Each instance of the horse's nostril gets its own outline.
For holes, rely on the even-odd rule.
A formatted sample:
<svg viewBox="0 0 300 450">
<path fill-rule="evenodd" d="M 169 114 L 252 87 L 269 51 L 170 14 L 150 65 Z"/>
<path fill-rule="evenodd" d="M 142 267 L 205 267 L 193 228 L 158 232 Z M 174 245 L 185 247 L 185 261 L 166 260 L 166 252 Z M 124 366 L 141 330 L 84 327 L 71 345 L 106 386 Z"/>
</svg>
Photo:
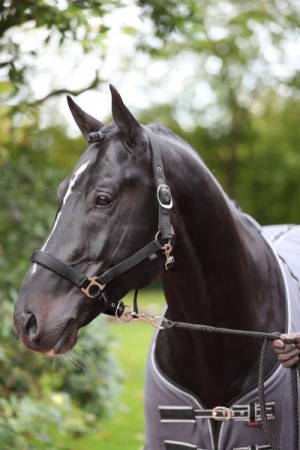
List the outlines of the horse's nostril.
<svg viewBox="0 0 300 450">
<path fill-rule="evenodd" d="M 37 322 L 35 315 L 31 313 L 27 313 L 26 321 L 25 325 L 26 331 L 29 337 L 31 338 L 36 336 L 37 330 L 38 329 Z"/>
</svg>

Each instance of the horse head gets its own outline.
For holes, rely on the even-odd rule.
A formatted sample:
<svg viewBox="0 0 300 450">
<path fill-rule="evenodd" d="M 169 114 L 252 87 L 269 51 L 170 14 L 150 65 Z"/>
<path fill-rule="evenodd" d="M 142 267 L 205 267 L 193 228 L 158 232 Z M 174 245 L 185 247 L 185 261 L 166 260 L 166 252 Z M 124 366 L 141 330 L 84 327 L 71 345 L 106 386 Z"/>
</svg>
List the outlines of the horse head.
<svg viewBox="0 0 300 450">
<path fill-rule="evenodd" d="M 105 285 L 105 302 L 100 288 L 100 295 L 87 295 L 67 277 L 64 269 L 84 273 L 88 280 L 125 261 L 153 240 L 160 245 L 155 237 L 158 230 L 158 207 L 156 187 L 154 181 L 147 133 L 128 110 L 115 88 L 111 86 L 113 123 L 106 126 L 86 113 L 69 97 L 68 101 L 71 112 L 88 145 L 73 171 L 60 185 L 58 191 L 58 208 L 52 229 L 40 252 L 41 260 L 34 259 L 24 280 L 15 308 L 15 329 L 22 342 L 30 349 L 52 355 L 68 352 L 76 343 L 78 329 L 86 325 L 101 313 L 107 310 L 107 305 L 116 305 L 128 291 L 147 286 L 157 278 L 163 265 L 162 251 L 139 258 L 138 264 L 131 264 L 125 274 L 123 269 Z M 46 264 L 45 257 L 54 259 L 54 268 Z M 87 294 L 91 293 L 89 285 Z"/>
</svg>

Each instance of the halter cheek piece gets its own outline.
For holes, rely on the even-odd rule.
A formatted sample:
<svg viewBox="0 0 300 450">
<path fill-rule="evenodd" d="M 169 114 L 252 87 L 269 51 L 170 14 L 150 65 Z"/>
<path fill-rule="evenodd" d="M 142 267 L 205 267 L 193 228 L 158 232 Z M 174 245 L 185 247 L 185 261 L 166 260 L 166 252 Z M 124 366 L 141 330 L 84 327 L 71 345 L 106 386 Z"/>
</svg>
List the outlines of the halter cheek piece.
<svg viewBox="0 0 300 450">
<path fill-rule="evenodd" d="M 105 292 L 105 288 L 108 283 L 117 276 L 135 266 L 147 258 L 151 259 L 152 255 L 159 251 L 163 251 L 166 259 L 165 264 L 165 269 L 167 270 L 173 267 L 174 259 L 171 255 L 172 248 L 171 241 L 173 237 L 173 231 L 170 219 L 170 210 L 173 204 L 170 188 L 166 183 L 160 148 L 155 135 L 149 127 L 142 125 L 149 139 L 151 157 L 155 184 L 156 185 L 159 208 L 158 231 L 153 241 L 123 261 L 107 270 L 101 275 L 92 277 L 88 277 L 73 267 L 59 260 L 46 252 L 38 250 L 32 254 L 31 261 L 38 264 L 77 285 L 87 297 L 95 299 L 101 302 L 106 309 L 105 314 L 121 316 L 124 312 L 125 307 L 122 301 L 117 302 L 113 300 L 109 300 Z M 103 138 L 103 134 L 100 132 L 94 132 L 89 135 L 89 143 L 100 142 Z"/>
</svg>

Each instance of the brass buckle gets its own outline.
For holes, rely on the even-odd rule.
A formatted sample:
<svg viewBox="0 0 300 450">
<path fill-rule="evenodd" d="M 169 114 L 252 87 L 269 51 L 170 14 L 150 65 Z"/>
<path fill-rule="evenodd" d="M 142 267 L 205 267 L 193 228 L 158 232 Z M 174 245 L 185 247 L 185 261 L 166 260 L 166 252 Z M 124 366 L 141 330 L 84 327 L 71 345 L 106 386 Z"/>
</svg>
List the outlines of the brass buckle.
<svg viewBox="0 0 300 450">
<path fill-rule="evenodd" d="M 217 421 L 225 422 L 230 420 L 232 417 L 232 410 L 229 408 L 220 406 L 216 406 L 216 407 L 212 409 L 212 418 Z M 219 415 L 218 414 L 218 413 L 222 415 L 221 416 Z"/>
<path fill-rule="evenodd" d="M 89 285 L 85 288 L 81 288 L 82 292 L 83 292 L 90 298 L 95 298 L 99 293 L 99 291 L 103 291 L 106 285 L 102 285 L 97 281 L 97 277 L 96 276 L 88 278 L 89 282 L 90 281 Z M 91 290 L 92 286 L 97 286 L 99 290 L 94 295 L 90 293 L 90 288 Z"/>
</svg>

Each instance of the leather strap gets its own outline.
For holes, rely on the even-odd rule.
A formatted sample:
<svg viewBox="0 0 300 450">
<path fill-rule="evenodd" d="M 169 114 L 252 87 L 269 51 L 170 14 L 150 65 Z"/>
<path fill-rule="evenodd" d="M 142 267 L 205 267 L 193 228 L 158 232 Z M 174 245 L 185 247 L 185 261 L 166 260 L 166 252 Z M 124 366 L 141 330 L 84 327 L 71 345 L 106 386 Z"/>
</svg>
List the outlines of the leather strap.
<svg viewBox="0 0 300 450">
<path fill-rule="evenodd" d="M 161 156 L 161 151 L 158 142 L 154 133 L 148 126 L 142 125 L 143 128 L 148 135 L 150 148 L 152 159 L 152 164 L 154 179 L 157 191 L 157 195 L 159 203 L 159 229 L 164 240 L 172 239 L 173 235 L 170 217 L 170 210 L 173 204 L 172 199 L 171 191 L 169 187 L 166 183 L 164 168 Z"/>
<path fill-rule="evenodd" d="M 59 260 L 50 254 L 44 251 L 37 250 L 32 253 L 31 262 L 36 263 L 52 271 L 75 284 L 80 288 L 85 287 L 86 283 L 89 278 L 73 267 Z M 104 272 L 103 274 L 95 277 L 97 282 L 103 285 L 108 284 L 112 279 L 133 267 L 163 248 L 163 247 L 159 240 L 156 239 L 144 247 L 140 250 L 123 261 Z"/>
<path fill-rule="evenodd" d="M 52 255 L 40 250 L 35 250 L 32 255 L 31 260 L 32 263 L 36 263 L 66 279 L 76 285 L 85 292 L 89 285 L 95 286 L 94 282 L 91 283 L 91 279 L 80 272 L 76 269 L 52 256 Z M 105 294 L 103 290 L 96 285 L 96 289 L 93 294 L 87 296 L 102 302 L 101 303 L 108 309 L 104 312 L 109 315 L 113 315 L 117 314 L 119 316 L 123 314 L 125 308 L 123 302 L 118 302 L 110 301 Z"/>
<path fill-rule="evenodd" d="M 52 256 L 52 255 L 43 251 L 37 250 L 33 252 L 31 258 L 31 262 L 36 263 L 47 269 L 52 271 L 75 284 L 80 288 L 83 286 L 87 279 L 87 277 L 76 269 Z"/>
<path fill-rule="evenodd" d="M 104 272 L 104 273 L 96 279 L 102 284 L 108 284 L 111 280 L 117 276 L 133 267 L 163 248 L 163 247 L 159 240 L 156 239 L 144 247 L 140 250 L 123 261 Z"/>
<path fill-rule="evenodd" d="M 122 315 L 124 311 L 124 304 L 120 302 L 109 301 L 104 292 L 105 285 L 109 283 L 112 279 L 133 267 L 163 248 L 163 247 L 159 240 L 157 238 L 137 252 L 120 263 L 105 271 L 102 275 L 90 278 L 83 274 L 75 268 L 59 260 L 50 254 L 39 250 L 34 251 L 31 258 L 31 262 L 36 263 L 68 280 L 82 289 L 84 293 L 90 297 L 100 301 L 115 314 L 116 311 L 119 315 Z"/>
</svg>

